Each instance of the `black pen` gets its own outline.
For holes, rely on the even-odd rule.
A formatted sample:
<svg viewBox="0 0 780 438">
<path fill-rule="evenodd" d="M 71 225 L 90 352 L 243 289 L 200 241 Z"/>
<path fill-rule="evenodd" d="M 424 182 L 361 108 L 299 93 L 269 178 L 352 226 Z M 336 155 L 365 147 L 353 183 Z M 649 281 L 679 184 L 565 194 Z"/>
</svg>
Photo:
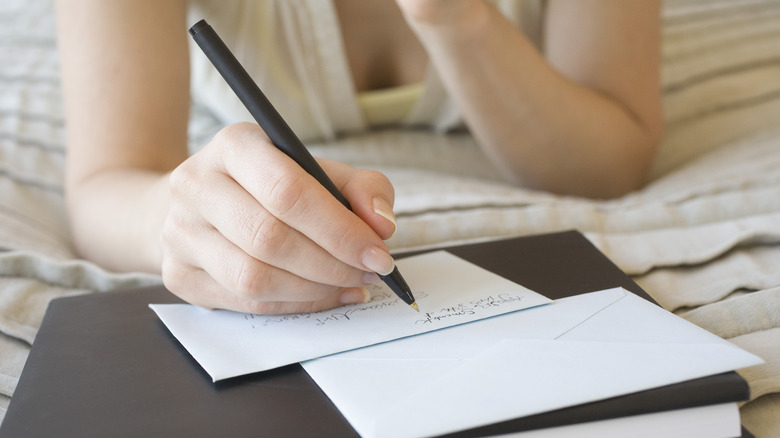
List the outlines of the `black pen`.
<svg viewBox="0 0 780 438">
<path fill-rule="evenodd" d="M 201 20 L 188 29 L 191 36 L 268 136 L 273 144 L 296 162 L 319 182 L 337 199 L 347 208 L 351 210 L 351 206 L 310 153 L 277 111 L 210 25 L 205 20 Z M 389 275 L 377 274 L 393 291 L 396 295 L 419 312 L 415 299 L 408 285 L 396 267 Z"/>
</svg>

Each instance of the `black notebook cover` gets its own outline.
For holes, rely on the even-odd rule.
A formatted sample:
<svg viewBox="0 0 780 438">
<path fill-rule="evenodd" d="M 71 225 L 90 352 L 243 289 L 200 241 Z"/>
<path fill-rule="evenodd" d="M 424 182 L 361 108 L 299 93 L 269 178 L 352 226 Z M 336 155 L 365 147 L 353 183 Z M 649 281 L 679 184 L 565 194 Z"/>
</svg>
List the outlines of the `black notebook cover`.
<svg viewBox="0 0 780 438">
<path fill-rule="evenodd" d="M 267 436 L 302 437 L 350 437 L 358 435 L 298 364 L 214 383 L 151 311 L 147 304 L 181 301 L 160 286 L 57 299 L 50 304 L 0 429 L 0 438 L 74 437 L 244 437 Z M 450 252 L 553 299 L 620 286 L 652 301 L 644 291 L 577 232 L 565 232 L 447 248 Z M 569 424 L 688 407 L 745 400 L 750 395 L 745 380 L 732 372 L 519 419 L 448 435 L 461 437 L 481 436 Z"/>
</svg>

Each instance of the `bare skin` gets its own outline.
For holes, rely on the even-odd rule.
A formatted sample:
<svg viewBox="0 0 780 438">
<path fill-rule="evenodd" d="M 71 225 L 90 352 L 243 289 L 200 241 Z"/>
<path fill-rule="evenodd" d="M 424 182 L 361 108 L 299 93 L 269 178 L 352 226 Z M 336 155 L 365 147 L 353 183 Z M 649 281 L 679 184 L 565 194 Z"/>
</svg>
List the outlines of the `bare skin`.
<svg viewBox="0 0 780 438">
<path fill-rule="evenodd" d="M 394 233 L 392 186 L 382 174 L 328 161 L 320 162 L 354 208 L 353 215 L 271 144 L 257 125 L 237 124 L 226 127 L 201 151 L 188 157 L 186 130 L 189 100 L 189 64 L 185 28 L 186 2 L 182 0 L 57 0 L 58 28 L 68 133 L 67 199 L 75 244 L 82 255 L 112 269 L 161 272 L 167 288 L 196 305 L 262 313 L 313 311 L 364 300 L 364 287 L 393 266 L 384 240 Z M 614 197 L 640 187 L 661 136 L 658 1 L 626 2 L 618 0 L 549 0 L 544 53 L 540 52 L 489 3 L 479 0 L 335 0 L 354 83 L 359 91 L 421 81 L 428 61 L 436 68 L 460 108 L 473 135 L 509 178 L 527 186 L 582 196 Z M 365 7 L 372 7 L 381 21 L 366 19 Z M 377 46 L 393 56 L 376 57 Z"/>
</svg>

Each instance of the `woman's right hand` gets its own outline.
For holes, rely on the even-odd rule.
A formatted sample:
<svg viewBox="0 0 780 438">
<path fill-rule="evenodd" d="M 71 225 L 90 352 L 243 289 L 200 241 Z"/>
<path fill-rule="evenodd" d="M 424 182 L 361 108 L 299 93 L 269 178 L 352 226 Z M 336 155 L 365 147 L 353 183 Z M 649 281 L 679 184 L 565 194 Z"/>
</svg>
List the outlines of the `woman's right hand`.
<svg viewBox="0 0 780 438">
<path fill-rule="evenodd" d="M 248 122 L 227 126 L 207 145 L 176 168 L 170 175 L 171 204 L 162 229 L 162 273 L 165 286 L 184 300 L 206 308 L 223 308 L 252 313 L 293 313 L 318 311 L 350 303 L 363 302 L 368 298 L 365 286 L 380 281 L 375 273 L 388 274 L 393 268 L 393 261 L 383 241 L 395 232 L 392 186 L 385 176 L 375 171 L 355 169 L 340 163 L 322 160 L 320 164 L 351 204 L 353 211 L 349 211 L 312 177 L 271 143 L 259 127 Z"/>
</svg>

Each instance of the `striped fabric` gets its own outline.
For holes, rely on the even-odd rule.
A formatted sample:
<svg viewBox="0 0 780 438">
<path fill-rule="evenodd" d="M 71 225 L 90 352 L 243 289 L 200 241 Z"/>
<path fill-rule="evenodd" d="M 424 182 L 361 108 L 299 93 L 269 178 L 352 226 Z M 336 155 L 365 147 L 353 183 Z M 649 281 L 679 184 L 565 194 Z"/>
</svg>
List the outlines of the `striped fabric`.
<svg viewBox="0 0 780 438">
<path fill-rule="evenodd" d="M 107 272 L 98 266 L 78 259 L 72 249 L 63 200 L 64 128 L 52 5 L 50 0 L 3 0 L 0 4 L 0 418 L 4 414 L 48 302 L 52 298 L 159 281 L 157 277 L 144 274 L 117 274 Z"/>
<path fill-rule="evenodd" d="M 663 81 L 665 100 L 666 141 L 654 167 L 656 177 L 714 147 L 730 143 L 757 132 L 778 127 L 780 119 L 780 2 L 768 0 L 667 0 L 664 12 L 663 47 Z"/>
<path fill-rule="evenodd" d="M 663 81 L 665 101 L 666 139 L 653 171 L 654 180 L 644 189 L 613 201 L 594 201 L 527 190 L 502 183 L 468 136 L 388 131 L 358 135 L 327 144 L 311 145 L 315 154 L 385 171 L 396 187 L 399 232 L 388 244 L 398 250 L 570 229 L 580 230 L 665 307 L 763 357 L 768 364 L 741 371 L 751 384 L 752 400 L 741 408 L 744 424 L 759 437 L 780 436 L 780 304 L 780 2 L 773 0 L 667 0 L 664 9 Z M 113 273 L 77 257 L 72 248 L 63 201 L 64 129 L 51 0 L 1 0 L 0 5 L 0 419 L 11 396 L 49 299 L 56 297 L 159 282 L 159 277 L 136 273 Z M 205 108 L 195 107 L 192 114 L 190 137 L 193 150 L 206 142 L 221 126 Z"/>
</svg>

